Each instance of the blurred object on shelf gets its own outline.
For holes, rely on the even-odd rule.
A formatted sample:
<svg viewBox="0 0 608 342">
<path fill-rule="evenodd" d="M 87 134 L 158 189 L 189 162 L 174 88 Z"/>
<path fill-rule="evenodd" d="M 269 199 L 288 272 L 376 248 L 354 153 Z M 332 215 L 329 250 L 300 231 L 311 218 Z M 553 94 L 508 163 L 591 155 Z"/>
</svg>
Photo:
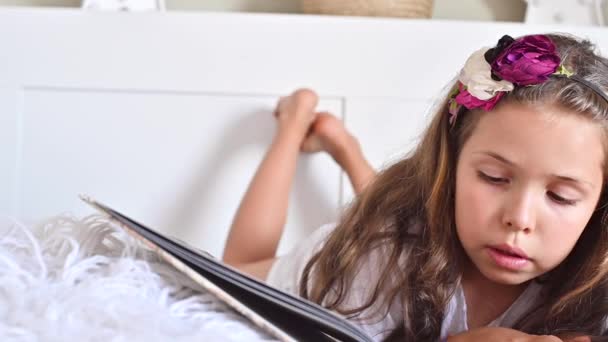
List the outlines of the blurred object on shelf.
<svg viewBox="0 0 608 342">
<path fill-rule="evenodd" d="M 564 24 L 605 26 L 605 15 L 604 0 L 525 0 L 528 5 L 525 17 L 525 23 L 536 24 Z"/>
<path fill-rule="evenodd" d="M 113 11 L 123 11 L 127 12 L 136 11 L 164 11 L 166 8 L 164 0 L 83 0 L 81 7 L 86 10 Z"/>
<path fill-rule="evenodd" d="M 433 4 L 433 0 L 301 0 L 302 13 L 311 14 L 340 15 L 355 16 L 396 17 L 409 18 L 430 18 L 432 14 Z"/>
</svg>

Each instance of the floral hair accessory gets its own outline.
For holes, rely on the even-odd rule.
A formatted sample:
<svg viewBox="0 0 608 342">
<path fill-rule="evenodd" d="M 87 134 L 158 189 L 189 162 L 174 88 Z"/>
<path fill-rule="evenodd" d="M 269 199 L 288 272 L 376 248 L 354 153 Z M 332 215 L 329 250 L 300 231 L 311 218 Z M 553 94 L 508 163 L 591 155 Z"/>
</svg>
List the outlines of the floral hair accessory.
<svg viewBox="0 0 608 342">
<path fill-rule="evenodd" d="M 511 82 L 516 85 L 524 86 L 537 84 L 545 82 L 551 75 L 555 73 L 560 65 L 561 61 L 560 57 L 556 53 L 556 47 L 549 38 L 543 35 L 532 35 L 523 37 L 515 41 L 504 49 L 494 60 L 487 59 L 488 63 L 491 63 L 491 67 L 494 77 Z"/>
<path fill-rule="evenodd" d="M 506 93 L 513 90 L 515 86 L 526 86 L 544 83 L 551 75 L 559 75 L 569 77 L 573 75 L 561 64 L 561 60 L 556 51 L 556 45 L 545 35 L 531 35 L 516 39 L 505 34 L 499 41 L 495 48 L 484 48 L 473 53 L 466 62 L 458 77 L 458 83 L 449 98 L 449 124 L 454 124 L 456 117 L 463 107 L 470 109 L 480 108 L 486 111 L 491 110 Z"/>
<path fill-rule="evenodd" d="M 514 86 L 512 82 L 497 80 L 494 79 L 490 64 L 486 60 L 484 55 L 492 49 L 484 48 L 475 52 L 469 57 L 460 73 L 458 85 L 454 92 L 450 94 L 450 98 L 449 111 L 451 124 L 455 120 L 458 113 L 463 106 L 468 109 L 481 108 L 487 111 L 491 110 L 504 94 L 505 92 L 513 90 Z"/>
</svg>

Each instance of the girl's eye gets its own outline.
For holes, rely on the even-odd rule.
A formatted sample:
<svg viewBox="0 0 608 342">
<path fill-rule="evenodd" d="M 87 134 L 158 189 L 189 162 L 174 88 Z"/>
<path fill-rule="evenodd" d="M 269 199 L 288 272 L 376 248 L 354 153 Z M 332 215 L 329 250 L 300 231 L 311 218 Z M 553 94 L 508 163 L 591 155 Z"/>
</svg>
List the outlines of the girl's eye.
<svg viewBox="0 0 608 342">
<path fill-rule="evenodd" d="M 496 184 L 506 184 L 510 181 L 506 178 L 498 177 L 494 177 L 484 173 L 485 172 L 478 171 L 478 176 L 482 179 L 491 183 Z"/>
<path fill-rule="evenodd" d="M 576 204 L 577 201 L 575 200 L 567 199 L 563 197 L 558 195 L 555 193 L 550 191 L 550 192 L 547 193 L 550 198 L 554 201 L 560 204 L 568 205 L 572 205 Z"/>
</svg>

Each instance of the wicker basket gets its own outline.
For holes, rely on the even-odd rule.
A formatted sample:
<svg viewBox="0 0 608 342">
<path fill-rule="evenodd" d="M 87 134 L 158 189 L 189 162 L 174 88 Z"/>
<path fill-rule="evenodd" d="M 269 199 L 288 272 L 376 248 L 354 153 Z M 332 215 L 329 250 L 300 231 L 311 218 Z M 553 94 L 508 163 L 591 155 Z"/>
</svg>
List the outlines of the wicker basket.
<svg viewBox="0 0 608 342">
<path fill-rule="evenodd" d="M 303 13 L 312 14 L 344 15 L 361 16 L 395 17 L 412 18 L 430 18 L 432 13 L 433 4 L 433 0 L 302 0 L 301 3 Z"/>
</svg>

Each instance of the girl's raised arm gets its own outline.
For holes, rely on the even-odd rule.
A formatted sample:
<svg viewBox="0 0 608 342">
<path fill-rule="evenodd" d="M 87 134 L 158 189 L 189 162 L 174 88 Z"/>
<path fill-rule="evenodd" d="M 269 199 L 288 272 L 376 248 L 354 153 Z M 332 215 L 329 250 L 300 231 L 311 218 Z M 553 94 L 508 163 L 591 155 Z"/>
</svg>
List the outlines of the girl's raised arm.
<svg viewBox="0 0 608 342">
<path fill-rule="evenodd" d="M 238 267 L 247 264 L 257 263 L 274 257 L 286 220 L 289 193 L 294 176 L 300 147 L 315 117 L 315 109 L 318 99 L 315 93 L 306 89 L 296 90 L 291 96 L 280 99 L 275 113 L 278 123 L 278 128 L 275 136 L 263 160 L 257 170 L 242 200 L 233 220 L 223 256 L 223 260 L 227 263 Z"/>
<path fill-rule="evenodd" d="M 347 174 L 356 194 L 360 193 L 375 176 L 375 172 L 364 156 L 357 140 L 349 134 L 340 120 L 328 113 L 314 113 L 318 100 L 316 93 L 306 89 L 299 89 L 291 95 L 280 100 L 275 113 L 278 123 L 277 132 L 263 160 L 257 170 L 241 202 L 233 221 L 223 256 L 224 261 L 260 279 L 265 279 L 273 261 L 286 221 L 289 195 L 295 172 L 299 152 L 315 152 L 324 151 L 330 154 Z"/>
</svg>

